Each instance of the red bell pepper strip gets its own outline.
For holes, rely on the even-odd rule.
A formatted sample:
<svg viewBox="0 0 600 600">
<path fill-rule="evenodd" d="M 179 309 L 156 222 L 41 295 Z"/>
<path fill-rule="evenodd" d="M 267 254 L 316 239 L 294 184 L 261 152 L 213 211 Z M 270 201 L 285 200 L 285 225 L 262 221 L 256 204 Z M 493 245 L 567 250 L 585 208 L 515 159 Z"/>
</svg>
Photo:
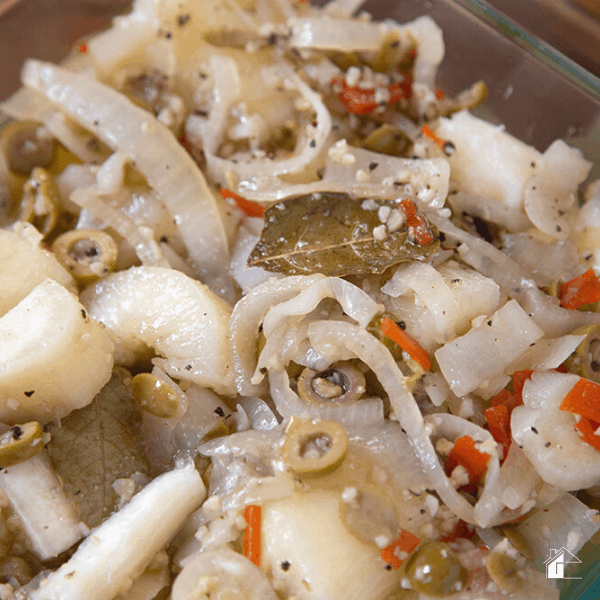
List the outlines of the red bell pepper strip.
<svg viewBox="0 0 600 600">
<path fill-rule="evenodd" d="M 600 452 L 600 436 L 596 435 L 595 431 L 600 427 L 600 423 L 596 422 L 585 417 L 582 417 L 579 422 L 575 426 L 575 430 L 579 432 L 583 440 Z"/>
<path fill-rule="evenodd" d="M 244 556 L 252 562 L 258 567 L 260 567 L 261 551 L 261 507 L 257 505 L 250 505 L 245 508 L 243 515 L 247 525 L 244 531 Z"/>
<path fill-rule="evenodd" d="M 414 238 L 418 245 L 422 247 L 431 242 L 435 239 L 430 229 L 426 219 L 417 208 L 412 200 L 408 199 L 404 199 L 399 202 L 401 208 L 404 213 L 410 236 L 411 227 Z"/>
<path fill-rule="evenodd" d="M 339 85 L 341 88 L 338 97 L 348 112 L 357 115 L 364 115 L 374 111 L 377 108 L 381 106 L 380 102 L 376 101 L 376 90 L 372 88 L 366 89 L 348 86 L 344 78 L 339 77 L 332 80 L 332 85 Z M 385 103 L 388 105 L 395 104 L 403 98 L 409 98 L 411 94 L 412 75 L 408 74 L 404 74 L 405 78 L 402 83 L 396 83 L 386 86 L 390 94 L 390 99 Z"/>
<path fill-rule="evenodd" d="M 222 188 L 221 187 L 220 192 L 221 197 L 225 199 L 229 198 L 233 199 L 240 210 L 248 217 L 262 217 L 266 211 L 265 207 L 255 202 L 246 199 L 226 189 Z"/>
<path fill-rule="evenodd" d="M 580 378 L 577 382 L 564 398 L 560 406 L 560 410 L 566 411 L 580 415 L 596 422 L 600 422 L 600 385 L 584 378 Z"/>
<path fill-rule="evenodd" d="M 410 553 L 417 547 L 421 540 L 416 536 L 406 530 L 402 529 L 398 538 L 389 545 L 381 550 L 379 554 L 380 558 L 394 569 L 399 569 Z M 403 558 L 401 553 L 405 553 L 407 555 Z"/>
<path fill-rule="evenodd" d="M 381 321 L 382 332 L 399 346 L 403 350 L 408 353 L 410 357 L 421 365 L 425 371 L 430 371 L 431 367 L 431 359 L 429 353 L 413 338 L 388 317 L 384 317 Z"/>
<path fill-rule="evenodd" d="M 477 485 L 485 472 L 490 458 L 489 454 L 481 452 L 476 449 L 474 440 L 469 436 L 463 436 L 457 439 L 449 455 L 445 466 L 447 475 L 451 475 L 452 471 L 459 465 L 465 468 L 469 475 L 470 479 L 469 484 L 460 488 L 473 494 L 477 489 Z"/>
<path fill-rule="evenodd" d="M 585 273 L 560 285 L 560 289 L 561 307 L 569 309 L 576 309 L 584 305 L 593 303 L 600 300 L 600 281 L 595 274 L 593 269 L 589 268 Z"/>
</svg>

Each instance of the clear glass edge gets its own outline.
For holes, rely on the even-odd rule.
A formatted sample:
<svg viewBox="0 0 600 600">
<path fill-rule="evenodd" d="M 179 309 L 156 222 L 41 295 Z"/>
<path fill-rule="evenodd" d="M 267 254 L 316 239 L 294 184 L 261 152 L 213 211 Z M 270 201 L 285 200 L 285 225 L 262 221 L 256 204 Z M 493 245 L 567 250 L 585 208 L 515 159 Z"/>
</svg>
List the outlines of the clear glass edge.
<svg viewBox="0 0 600 600">
<path fill-rule="evenodd" d="M 600 79 L 582 67 L 551 45 L 533 35 L 481 0 L 452 0 L 457 4 L 462 6 L 470 12 L 489 24 L 496 30 L 513 40 L 531 54 L 591 94 L 596 100 L 600 100 Z"/>
</svg>

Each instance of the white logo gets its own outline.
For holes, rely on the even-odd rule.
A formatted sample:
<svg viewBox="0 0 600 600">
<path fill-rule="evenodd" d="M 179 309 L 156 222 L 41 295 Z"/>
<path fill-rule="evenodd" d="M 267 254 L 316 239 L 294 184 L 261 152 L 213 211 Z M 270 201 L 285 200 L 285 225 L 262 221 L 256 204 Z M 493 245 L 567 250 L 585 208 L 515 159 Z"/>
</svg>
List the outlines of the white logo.
<svg viewBox="0 0 600 600">
<path fill-rule="evenodd" d="M 546 569 L 546 577 L 554 579 L 583 579 L 580 577 L 565 577 L 564 572 L 565 564 L 582 563 L 579 559 L 564 547 L 563 547 L 558 550 L 551 549 L 549 558 L 545 561 Z"/>
</svg>

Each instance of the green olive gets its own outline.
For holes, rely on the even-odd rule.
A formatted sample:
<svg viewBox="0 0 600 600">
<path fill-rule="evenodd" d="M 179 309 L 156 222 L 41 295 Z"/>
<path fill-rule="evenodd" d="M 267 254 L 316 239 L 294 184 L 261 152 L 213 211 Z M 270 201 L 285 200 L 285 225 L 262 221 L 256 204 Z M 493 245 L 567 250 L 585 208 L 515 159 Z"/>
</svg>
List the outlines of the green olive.
<svg viewBox="0 0 600 600">
<path fill-rule="evenodd" d="M 343 500 L 340 504 L 340 512 L 343 524 L 355 536 L 363 542 L 381 547 L 389 545 L 398 536 L 399 526 L 398 515 L 392 500 L 382 487 L 374 485 L 365 485 L 354 488 L 346 488 Z"/>
<path fill-rule="evenodd" d="M 525 558 L 530 561 L 533 561 L 535 557 L 533 550 L 528 540 L 520 532 L 513 528 L 507 527 L 501 532 L 509 541 L 516 550 Z"/>
<path fill-rule="evenodd" d="M 585 338 L 565 362 L 565 366 L 568 372 L 575 374 L 600 384 L 600 325 L 593 324 L 576 329 L 572 335 L 585 335 Z"/>
<path fill-rule="evenodd" d="M 24 559 L 16 556 L 5 556 L 0 559 L 0 583 L 9 583 L 11 579 L 15 579 L 22 586 L 26 585 L 32 579 L 33 575 L 32 569 Z"/>
<path fill-rule="evenodd" d="M 149 373 L 141 373 L 133 377 L 131 384 L 133 398 L 137 405 L 143 410 L 157 417 L 166 419 L 174 417 L 177 413 L 179 404 L 177 395 L 171 386 Z"/>
<path fill-rule="evenodd" d="M 305 402 L 320 404 L 333 401 L 340 402 L 351 402 L 359 399 L 365 393 L 365 376 L 351 363 L 344 360 L 333 365 L 325 371 L 319 372 L 309 368 L 304 369 L 298 379 L 297 386 L 298 394 Z"/>
<path fill-rule="evenodd" d="M 48 168 L 53 163 L 56 147 L 56 141 L 51 137 L 40 136 L 40 124 L 28 121 L 14 121 L 2 126 L 0 148 L 4 153 L 11 171 L 28 176 L 32 169 L 36 167 Z"/>
<path fill-rule="evenodd" d="M 27 460 L 40 453 L 44 446 L 42 440 L 42 430 L 40 424 L 34 421 L 19 425 L 12 426 L 10 430 L 0 437 L 0 467 L 4 468 L 16 465 Z"/>
<path fill-rule="evenodd" d="M 288 466 L 299 475 L 310 476 L 316 476 L 328 473 L 336 469 L 342 462 L 345 457 L 348 446 L 348 436 L 343 426 L 336 422 L 324 420 L 302 421 L 293 417 L 287 429 L 282 451 L 283 459 Z"/>
<path fill-rule="evenodd" d="M 523 575 L 519 569 L 515 560 L 504 553 L 496 552 L 491 552 L 486 559 L 486 568 L 491 578 L 501 590 L 510 593 L 515 592 L 522 588 L 524 581 Z"/>
<path fill-rule="evenodd" d="M 402 131 L 396 127 L 388 124 L 382 124 L 368 135 L 363 141 L 362 145 L 365 149 L 380 153 L 398 157 L 404 156 L 408 151 L 412 144 L 412 140 Z"/>
<path fill-rule="evenodd" d="M 553 280 L 552 280 L 546 291 L 547 294 L 552 297 L 557 298 L 560 296 L 560 284 L 561 284 L 560 280 L 556 279 L 555 279 Z"/>
<path fill-rule="evenodd" d="M 449 545 L 443 542 L 433 541 L 426 544 L 414 551 L 405 562 L 405 571 L 413 589 L 421 593 L 436 597 L 444 597 L 461 591 L 469 581 L 469 572 L 460 562 L 451 549 Z"/>
<path fill-rule="evenodd" d="M 96 230 L 81 229 L 68 231 L 57 238 L 52 245 L 52 249 L 57 259 L 73 276 L 80 284 L 86 285 L 95 281 L 113 270 L 116 262 L 118 250 L 115 241 L 108 233 Z"/>
<path fill-rule="evenodd" d="M 19 209 L 20 209 L 19 220 L 31 222 L 45 237 L 53 230 L 57 223 L 60 207 L 60 196 L 53 178 L 46 170 L 40 167 L 35 167 L 32 171 L 30 177 L 23 186 L 23 193 Z"/>
<path fill-rule="evenodd" d="M 381 327 L 381 322 L 384 317 L 390 318 L 393 322 L 398 322 L 397 317 L 391 313 L 385 312 L 376 316 L 367 326 L 366 330 L 377 338 L 391 353 L 395 361 L 401 361 L 403 360 L 401 348 L 383 333 Z M 400 325 L 403 329 L 402 325 L 402 321 Z"/>
<path fill-rule="evenodd" d="M 396 69 L 398 65 L 404 57 L 406 50 L 405 44 L 400 43 L 398 31 L 393 29 L 386 36 L 379 50 L 375 53 L 374 57 L 370 60 L 370 66 L 375 71 L 383 73 L 387 73 Z"/>
<path fill-rule="evenodd" d="M 469 88 L 460 93 L 455 98 L 449 98 L 443 97 L 440 102 L 440 115 L 445 116 L 458 111 L 475 107 L 482 103 L 486 98 L 488 94 L 488 89 L 486 83 L 481 80 L 475 83 Z"/>
</svg>

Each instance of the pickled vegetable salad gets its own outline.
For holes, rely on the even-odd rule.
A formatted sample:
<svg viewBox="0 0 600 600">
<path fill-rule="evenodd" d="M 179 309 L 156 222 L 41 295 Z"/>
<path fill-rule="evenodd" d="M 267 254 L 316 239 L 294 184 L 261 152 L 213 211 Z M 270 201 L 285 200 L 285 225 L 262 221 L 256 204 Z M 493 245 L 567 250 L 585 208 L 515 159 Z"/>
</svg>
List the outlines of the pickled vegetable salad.
<svg viewBox="0 0 600 600">
<path fill-rule="evenodd" d="M 302 600 L 421 598 L 557 599 L 559 593 L 543 567 L 553 548 L 577 553 L 600 528 L 597 495 L 600 483 L 600 280 L 600 182 L 581 188 L 592 165 L 560 139 L 542 153 L 467 112 L 486 97 L 481 81 L 452 99 L 435 86 L 436 70 L 444 55 L 443 33 L 428 16 L 409 23 L 374 23 L 355 0 L 334 0 L 323 8 L 282 0 L 135 1 L 131 12 L 80 45 L 62 66 L 30 60 L 23 66 L 23 89 L 0 106 L 8 117 L 0 142 L 0 423 L 0 598 L 45 600 L 249 598 Z"/>
</svg>

